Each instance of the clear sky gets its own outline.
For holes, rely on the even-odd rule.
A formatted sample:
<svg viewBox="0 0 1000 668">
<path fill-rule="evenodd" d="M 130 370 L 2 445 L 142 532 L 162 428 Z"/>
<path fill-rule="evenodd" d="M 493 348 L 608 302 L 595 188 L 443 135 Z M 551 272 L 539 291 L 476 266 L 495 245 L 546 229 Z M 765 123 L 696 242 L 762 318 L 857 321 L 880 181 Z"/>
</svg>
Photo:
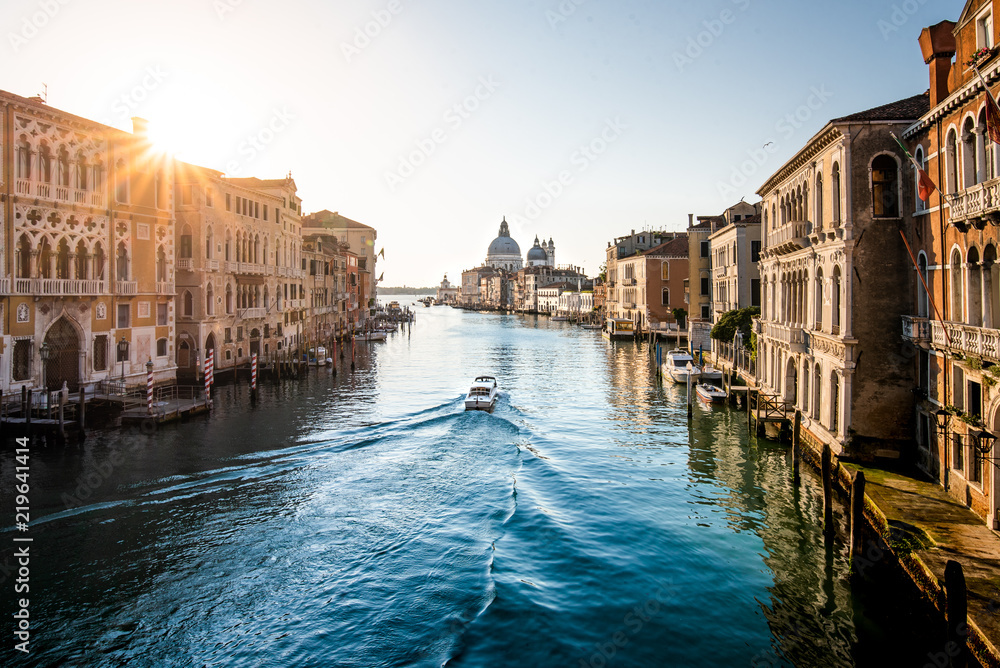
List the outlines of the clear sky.
<svg viewBox="0 0 1000 668">
<path fill-rule="evenodd" d="M 558 263 L 578 265 L 596 275 L 608 241 L 633 229 L 683 230 L 689 213 L 716 214 L 742 197 L 757 202 L 754 191 L 830 119 L 920 93 L 929 86 L 917 39 L 922 27 L 958 18 L 964 4 L 939 0 L 796 2 L 777 0 L 644 1 L 640 0 L 282 0 L 6 0 L 0 5 L 2 89 L 30 97 L 47 84 L 49 105 L 130 131 L 133 114 L 147 118 L 159 139 L 182 159 L 237 175 L 276 179 L 292 171 L 307 213 L 327 208 L 377 228 L 384 285 L 428 286 L 480 264 L 505 215 L 524 255 L 537 235 L 555 241 Z"/>
</svg>

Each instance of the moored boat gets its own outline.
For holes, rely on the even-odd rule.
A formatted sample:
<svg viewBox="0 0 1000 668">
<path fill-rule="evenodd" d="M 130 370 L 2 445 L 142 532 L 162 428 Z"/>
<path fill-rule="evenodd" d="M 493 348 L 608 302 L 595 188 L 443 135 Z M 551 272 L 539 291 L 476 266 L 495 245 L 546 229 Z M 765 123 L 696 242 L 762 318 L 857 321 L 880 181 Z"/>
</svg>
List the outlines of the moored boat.
<svg viewBox="0 0 1000 668">
<path fill-rule="evenodd" d="M 630 338 L 634 337 L 634 324 L 631 320 L 622 318 L 608 318 L 603 334 L 604 337 L 609 339 Z"/>
<path fill-rule="evenodd" d="M 700 400 L 710 403 L 723 402 L 727 396 L 724 390 L 713 384 L 701 382 L 696 385 L 696 393 Z"/>
<path fill-rule="evenodd" d="M 696 383 L 700 377 L 700 370 L 694 363 L 693 357 L 684 350 L 676 349 L 667 353 L 661 368 L 663 375 L 668 376 L 673 382 L 681 384 L 686 384 L 690 378 L 691 383 Z"/>
<path fill-rule="evenodd" d="M 387 337 L 387 333 L 383 331 L 371 331 L 356 334 L 354 337 L 354 341 L 386 341 Z"/>
<path fill-rule="evenodd" d="M 703 381 L 721 381 L 723 375 L 722 371 L 705 362 L 700 368 L 700 379 Z"/>
<path fill-rule="evenodd" d="M 498 391 L 496 380 L 493 376 L 487 376 L 478 376 L 473 383 L 465 399 L 465 410 L 481 410 L 492 411 L 495 405 Z"/>
</svg>

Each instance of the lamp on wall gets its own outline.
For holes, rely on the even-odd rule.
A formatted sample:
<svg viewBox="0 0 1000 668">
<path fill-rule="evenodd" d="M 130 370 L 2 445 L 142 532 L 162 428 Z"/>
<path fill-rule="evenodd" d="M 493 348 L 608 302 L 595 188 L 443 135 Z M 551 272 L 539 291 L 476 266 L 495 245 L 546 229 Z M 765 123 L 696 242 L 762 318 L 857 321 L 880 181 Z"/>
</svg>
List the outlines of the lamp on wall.
<svg viewBox="0 0 1000 668">
<path fill-rule="evenodd" d="M 938 429 L 938 433 L 944 435 L 944 467 L 943 484 L 946 491 L 949 489 L 949 474 L 950 464 L 949 441 L 947 437 L 948 428 L 952 415 L 948 410 L 940 409 L 935 412 L 935 419 Z"/>
<path fill-rule="evenodd" d="M 46 377 L 47 367 L 47 363 L 50 358 L 50 349 L 47 342 L 43 342 L 39 349 L 39 355 L 42 367 L 41 370 L 41 384 L 43 389 L 47 389 Z"/>
<path fill-rule="evenodd" d="M 125 376 L 124 371 L 124 367 L 125 361 L 128 356 L 129 348 L 129 342 L 123 335 L 117 346 L 117 351 L 119 359 L 121 363 L 121 376 L 123 380 Z"/>
</svg>

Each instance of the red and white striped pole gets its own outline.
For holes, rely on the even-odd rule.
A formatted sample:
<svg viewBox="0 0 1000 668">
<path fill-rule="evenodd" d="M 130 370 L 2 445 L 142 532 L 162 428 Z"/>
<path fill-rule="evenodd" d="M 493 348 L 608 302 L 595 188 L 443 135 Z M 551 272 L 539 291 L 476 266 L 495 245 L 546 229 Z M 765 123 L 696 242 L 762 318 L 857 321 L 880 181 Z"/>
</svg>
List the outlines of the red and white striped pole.
<svg viewBox="0 0 1000 668">
<path fill-rule="evenodd" d="M 211 403 L 210 393 L 211 387 L 214 381 L 214 349 L 209 350 L 204 363 L 204 379 L 205 387 L 206 403 Z"/>
<path fill-rule="evenodd" d="M 153 376 L 153 365 L 151 361 L 146 364 L 147 370 L 147 388 L 146 386 L 147 406 L 148 414 L 152 416 L 153 410 L 153 389 L 154 385 Z"/>
<path fill-rule="evenodd" d="M 251 362 L 251 389 L 256 392 L 257 386 L 258 357 L 258 356 L 255 352 L 254 354 L 253 352 Z"/>
</svg>

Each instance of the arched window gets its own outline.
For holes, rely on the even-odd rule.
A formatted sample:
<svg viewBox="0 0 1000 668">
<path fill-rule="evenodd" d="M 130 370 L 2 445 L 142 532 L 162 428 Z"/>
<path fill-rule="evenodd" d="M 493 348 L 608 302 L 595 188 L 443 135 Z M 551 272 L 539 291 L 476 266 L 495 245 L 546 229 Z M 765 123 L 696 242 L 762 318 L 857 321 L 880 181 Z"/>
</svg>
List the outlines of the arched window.
<svg viewBox="0 0 1000 668">
<path fill-rule="evenodd" d="M 213 231 L 211 226 L 208 226 L 206 231 L 205 257 L 210 260 L 213 256 Z"/>
<path fill-rule="evenodd" d="M 922 250 L 918 257 L 918 269 L 919 273 L 917 289 L 917 304 L 919 317 L 928 317 L 929 309 L 929 301 L 927 292 L 924 285 L 928 279 L 927 260 L 927 256 Z"/>
<path fill-rule="evenodd" d="M 839 163 L 834 162 L 831 173 L 831 193 L 832 215 L 832 222 L 837 226 L 842 225 L 841 212 L 841 183 Z"/>
<path fill-rule="evenodd" d="M 45 183 L 51 183 L 52 179 L 52 157 L 51 150 L 46 142 L 43 140 L 40 145 L 39 152 L 39 179 Z"/>
<path fill-rule="evenodd" d="M 76 158 L 76 177 L 75 186 L 78 190 L 85 191 L 89 189 L 88 178 L 88 167 L 85 156 L 82 151 L 78 151 Z"/>
<path fill-rule="evenodd" d="M 95 248 L 93 260 L 93 279 L 98 280 L 106 280 L 106 275 L 105 269 L 106 265 L 106 259 L 104 250 L 102 245 L 98 242 Z"/>
<path fill-rule="evenodd" d="M 914 193 L 915 211 L 925 211 L 928 205 L 919 197 L 920 187 L 920 173 L 914 170 Z M 914 158 L 921 169 L 926 171 L 926 166 L 924 158 L 924 152 L 922 147 L 918 146 L 915 150 L 914 154 Z"/>
<path fill-rule="evenodd" d="M 830 432 L 834 434 L 839 433 L 840 423 L 840 388 L 839 375 L 835 372 L 831 372 L 830 381 L 831 397 L 830 406 L 831 413 L 830 418 Z"/>
<path fill-rule="evenodd" d="M 129 200 L 129 177 L 127 167 L 125 161 L 121 159 L 116 162 L 115 171 L 116 201 L 120 203 L 127 203 Z"/>
<path fill-rule="evenodd" d="M 226 233 L 224 251 L 224 259 L 228 262 L 232 260 L 231 255 L 232 235 L 231 231 L 227 229 Z"/>
<path fill-rule="evenodd" d="M 814 318 L 815 330 L 819 331 L 823 331 L 823 279 L 824 281 L 822 267 L 818 267 L 814 282 Z"/>
<path fill-rule="evenodd" d="M 226 314 L 233 314 L 233 293 L 231 285 L 227 285 L 226 289 L 225 302 Z"/>
<path fill-rule="evenodd" d="M 951 306 L 950 320 L 954 322 L 964 322 L 964 313 L 963 308 L 964 298 L 963 265 L 961 251 L 956 247 L 952 253 L 949 271 L 950 283 Z"/>
<path fill-rule="evenodd" d="M 833 271 L 831 290 L 832 301 L 831 308 L 831 323 L 832 321 L 831 334 L 840 335 L 841 319 L 841 291 L 842 287 L 841 282 L 841 270 L 839 265 L 835 265 Z"/>
<path fill-rule="evenodd" d="M 179 248 L 179 256 L 183 259 L 189 259 L 193 257 L 193 236 L 191 227 L 189 225 L 185 225 L 181 232 Z"/>
<path fill-rule="evenodd" d="M 871 181 L 873 212 L 873 217 L 899 217 L 899 206 L 897 180 L 898 169 L 896 161 L 888 155 L 878 155 L 872 162 L 871 169 Z"/>
<path fill-rule="evenodd" d="M 69 187 L 70 183 L 70 160 L 68 150 L 64 147 L 60 147 L 58 154 L 58 184 L 61 186 Z"/>
<path fill-rule="evenodd" d="M 206 314 L 210 316 L 214 315 L 214 292 L 212 284 L 208 283 L 206 287 Z"/>
<path fill-rule="evenodd" d="M 976 327 L 982 327 L 982 284 L 981 265 L 979 261 L 979 250 L 973 245 L 967 252 L 967 306 L 966 310 L 967 316 L 966 324 Z"/>
<path fill-rule="evenodd" d="M 117 247 L 116 264 L 116 276 L 118 281 L 127 281 L 129 276 L 129 261 L 127 248 L 124 242 L 120 242 Z"/>
<path fill-rule="evenodd" d="M 814 229 L 818 231 L 823 228 L 823 180 L 822 173 L 818 173 L 816 176 L 815 187 L 815 220 Z"/>
<path fill-rule="evenodd" d="M 193 296 L 191 292 L 187 290 L 185 290 L 182 297 L 182 315 L 187 318 L 193 317 L 194 312 L 193 301 Z"/>
<path fill-rule="evenodd" d="M 160 246 L 157 251 L 156 258 L 156 265 L 155 269 L 156 279 L 159 282 L 168 282 L 167 273 L 167 258 L 165 250 L 163 246 Z"/>
<path fill-rule="evenodd" d="M 956 193 L 958 189 L 957 160 L 958 151 L 957 144 L 957 133 L 953 127 L 947 134 L 945 152 L 946 176 L 946 185 L 948 193 Z"/>
<path fill-rule="evenodd" d="M 812 411 L 811 415 L 814 420 L 820 420 L 821 400 L 822 374 L 820 365 L 817 361 L 814 368 L 813 381 L 813 392 Z"/>
<path fill-rule="evenodd" d="M 32 179 L 31 171 L 32 167 L 32 153 L 31 146 L 26 136 L 22 135 L 18 141 L 17 152 L 17 164 L 18 166 L 17 175 L 19 179 Z"/>
<path fill-rule="evenodd" d="M 963 187 L 967 188 L 978 183 L 978 169 L 979 159 L 975 124 L 972 117 L 968 117 L 963 124 L 962 129 L 962 183 Z"/>
<path fill-rule="evenodd" d="M 1000 268 L 997 263 L 997 254 L 996 247 L 992 244 L 988 244 L 985 248 L 983 254 L 982 272 L 983 278 L 983 327 L 991 329 L 996 328 L 1000 314 Z"/>
<path fill-rule="evenodd" d="M 67 241 L 64 239 L 59 242 L 57 249 L 56 278 L 64 280 L 68 280 L 70 276 L 69 246 Z"/>
<path fill-rule="evenodd" d="M 77 279 L 86 280 L 90 278 L 87 268 L 88 262 L 88 254 L 86 246 L 83 240 L 80 240 L 77 245 L 75 262 L 76 266 L 75 270 Z"/>
<path fill-rule="evenodd" d="M 92 189 L 97 192 L 101 192 L 104 187 L 104 179 L 103 181 L 104 169 L 99 156 L 94 158 L 94 163 L 91 170 L 92 174 L 93 187 Z"/>
<path fill-rule="evenodd" d="M 156 353 L 157 357 L 166 357 L 168 350 L 168 340 L 165 338 L 161 338 L 157 340 L 156 349 Z"/>
<path fill-rule="evenodd" d="M 18 242 L 16 249 L 17 257 L 16 256 L 17 277 L 22 278 L 31 278 L 31 245 L 28 239 L 27 235 L 22 234 Z"/>
<path fill-rule="evenodd" d="M 801 379 L 802 377 L 801 404 L 802 413 L 809 416 L 810 394 L 810 366 L 808 360 L 803 359 L 802 364 Z"/>
<path fill-rule="evenodd" d="M 991 141 L 987 133 L 986 118 L 986 113 L 985 108 L 979 113 L 977 128 L 977 144 L 979 148 L 978 154 L 979 160 L 978 169 L 980 182 L 984 182 L 995 178 L 995 149 L 994 142 Z"/>
</svg>

